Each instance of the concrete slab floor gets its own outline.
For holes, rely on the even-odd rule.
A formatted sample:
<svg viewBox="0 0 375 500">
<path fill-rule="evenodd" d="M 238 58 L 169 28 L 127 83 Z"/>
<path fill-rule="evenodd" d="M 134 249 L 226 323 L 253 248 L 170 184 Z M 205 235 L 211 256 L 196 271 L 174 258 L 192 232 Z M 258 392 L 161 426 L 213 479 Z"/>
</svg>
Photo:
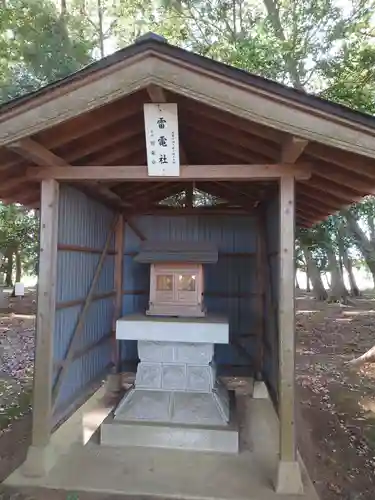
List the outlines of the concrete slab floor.
<svg viewBox="0 0 375 500">
<path fill-rule="evenodd" d="M 110 494 L 121 494 L 130 497 L 143 497 L 232 500 L 280 500 L 280 495 L 276 494 L 273 489 L 273 482 L 277 467 L 277 431 L 277 418 L 269 400 L 254 400 L 247 396 L 240 396 L 238 400 L 238 410 L 244 417 L 241 423 L 241 451 L 238 455 L 131 447 L 121 448 L 114 448 L 98 445 L 94 436 L 85 444 L 80 440 L 75 439 L 68 450 L 64 448 L 52 470 L 44 478 L 30 478 L 23 476 L 21 470 L 15 471 L 4 483 L 9 486 L 61 489 L 71 492 L 89 492 L 102 493 L 104 498 Z M 304 472 L 305 495 L 301 496 L 291 495 L 281 497 L 290 500 L 319 500 L 305 471 Z M 84 416 L 83 422 L 90 422 L 91 432 L 100 419 L 104 419 L 106 411 L 99 412 L 92 403 L 89 411 L 97 418 Z M 54 446 L 56 450 L 59 446 L 59 439 L 54 436 Z M 96 403 L 100 406 L 101 402 L 100 397 Z M 61 435 L 66 438 L 66 430 Z"/>
</svg>

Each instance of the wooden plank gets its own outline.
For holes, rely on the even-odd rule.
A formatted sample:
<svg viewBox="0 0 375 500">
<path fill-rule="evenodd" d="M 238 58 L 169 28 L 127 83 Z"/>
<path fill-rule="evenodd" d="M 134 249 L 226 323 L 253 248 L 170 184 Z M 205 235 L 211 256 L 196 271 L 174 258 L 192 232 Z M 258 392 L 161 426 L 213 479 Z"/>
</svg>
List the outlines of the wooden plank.
<svg viewBox="0 0 375 500">
<path fill-rule="evenodd" d="M 122 295 L 123 283 L 124 249 L 124 241 L 125 231 L 124 216 L 120 215 L 118 219 L 115 235 L 115 247 L 116 253 L 114 267 L 114 282 L 116 294 L 115 298 L 113 322 L 112 324 L 113 338 L 113 365 L 116 373 L 119 373 L 121 363 L 119 347 L 119 343 L 116 338 L 116 323 L 122 314 L 122 305 L 123 293 Z"/>
<path fill-rule="evenodd" d="M 294 288 L 295 264 L 294 260 L 295 238 L 295 179 L 291 176 L 285 177 L 280 180 L 280 268 L 279 301 L 279 400 L 280 444 L 279 452 L 281 461 L 294 462 L 296 458 L 295 400 L 295 305 Z"/>
<path fill-rule="evenodd" d="M 151 100 L 151 102 L 156 103 L 166 103 L 167 101 L 166 95 L 164 91 L 164 89 L 159 86 L 154 84 L 149 84 L 146 89 L 149 96 Z"/>
<path fill-rule="evenodd" d="M 254 179 L 259 180 L 272 179 L 276 179 L 285 175 L 293 176 L 297 179 L 309 179 L 311 174 L 310 165 L 304 164 L 299 165 L 273 164 L 236 164 L 232 165 L 185 165 L 181 166 L 180 180 L 209 180 L 213 179 L 222 180 L 229 180 L 233 179 L 242 180 Z M 100 180 L 160 180 L 160 177 L 149 177 L 146 166 L 131 165 L 125 166 L 88 166 L 77 167 L 71 166 L 61 167 L 55 165 L 48 168 L 40 168 L 32 167 L 27 169 L 26 175 L 31 180 L 39 180 L 51 178 L 67 181 Z M 176 177 L 163 177 L 163 181 L 168 180 L 176 180 Z"/>
<path fill-rule="evenodd" d="M 63 382 L 66 372 L 72 361 L 76 339 L 82 330 L 87 312 L 92 302 L 96 286 L 100 276 L 103 265 L 107 256 L 113 233 L 117 224 L 118 217 L 117 214 L 109 230 L 106 241 L 99 259 L 86 299 L 77 321 L 75 328 L 69 341 L 66 355 L 64 360 L 64 364 L 61 369 L 57 374 L 52 393 L 53 409 L 55 409 L 60 388 Z"/>
<path fill-rule="evenodd" d="M 308 144 L 308 140 L 301 138 L 293 136 L 289 136 L 286 142 L 283 144 L 281 154 L 281 162 L 286 163 L 294 164 L 304 151 Z"/>
<path fill-rule="evenodd" d="M 126 223 L 138 237 L 141 241 L 145 241 L 148 239 L 130 218 L 127 218 L 125 219 Z"/>
<path fill-rule="evenodd" d="M 102 249 L 90 247 L 87 247 L 79 245 L 63 244 L 59 243 L 58 246 L 58 250 L 62 251 L 71 252 L 100 254 L 102 253 Z M 115 255 L 116 253 L 115 251 L 109 250 L 107 255 Z"/>
<path fill-rule="evenodd" d="M 267 161 L 279 161 L 279 152 L 277 148 L 265 141 L 234 128 L 228 127 L 213 126 L 212 122 L 203 117 L 198 118 L 192 114 L 181 113 L 181 124 L 190 128 L 202 135 L 207 137 L 207 142 L 214 138 L 224 141 L 224 144 L 229 143 L 233 145 L 238 145 L 249 150 L 250 153 L 258 153 Z"/>
<path fill-rule="evenodd" d="M 75 299 L 73 300 L 60 302 L 56 304 L 56 310 L 67 309 L 67 308 L 76 307 L 76 306 L 85 304 L 86 298 L 78 298 L 80 299 Z M 115 295 L 115 290 L 110 291 L 99 294 L 95 294 L 92 298 L 92 302 L 103 299 L 111 297 Z"/>
<path fill-rule="evenodd" d="M 48 170 L 54 165 L 58 166 L 62 169 L 66 169 L 70 167 L 70 164 L 60 157 L 56 155 L 34 140 L 27 138 L 11 144 L 10 147 L 18 152 L 22 156 L 27 159 L 32 161 L 38 165 L 43 166 Z M 100 195 L 111 202 L 115 202 L 118 206 L 122 207 L 126 206 L 118 196 L 110 190 L 102 186 L 96 185 L 95 188 Z M 31 167 L 31 169 L 36 168 L 38 167 Z M 49 176 L 50 179 L 55 177 Z"/>
<path fill-rule="evenodd" d="M 35 141 L 29 138 L 25 138 L 11 144 L 7 146 L 15 151 L 25 158 L 25 159 L 30 160 L 36 164 L 36 165 L 48 167 L 52 165 L 58 165 L 64 168 L 67 164 L 66 161 L 53 153 L 46 148 L 42 145 Z"/>
<path fill-rule="evenodd" d="M 53 367 L 53 346 L 55 322 L 56 288 L 57 260 L 58 203 L 59 197 L 59 187 L 57 182 L 53 180 L 43 180 L 41 187 L 40 233 L 40 249 L 39 268 L 37 314 L 37 321 L 34 380 L 32 438 L 32 445 L 39 447 L 45 446 L 49 443 L 51 429 Z"/>
<path fill-rule="evenodd" d="M 258 210 L 256 227 L 257 229 L 256 264 L 256 278 L 258 297 L 257 313 L 258 312 L 256 329 L 257 333 L 256 345 L 255 374 L 258 380 L 262 380 L 264 357 L 263 348 L 265 333 L 265 316 L 267 313 L 265 307 L 265 284 L 267 260 L 265 235 L 266 227 L 263 220 L 261 212 Z"/>
<path fill-rule="evenodd" d="M 372 182 L 375 178 L 375 171 L 373 159 L 358 157 L 358 155 L 326 146 L 320 143 L 310 143 L 305 152 L 314 159 L 317 158 L 331 164 L 342 168 L 351 173 L 356 173 L 366 177 Z"/>
</svg>

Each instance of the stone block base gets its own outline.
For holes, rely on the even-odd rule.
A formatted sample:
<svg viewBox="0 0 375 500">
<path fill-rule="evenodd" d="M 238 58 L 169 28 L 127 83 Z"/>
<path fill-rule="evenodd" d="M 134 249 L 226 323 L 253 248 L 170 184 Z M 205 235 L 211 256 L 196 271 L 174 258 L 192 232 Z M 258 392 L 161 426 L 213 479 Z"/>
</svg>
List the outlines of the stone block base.
<svg viewBox="0 0 375 500">
<path fill-rule="evenodd" d="M 298 461 L 288 462 L 284 461 L 280 461 L 278 467 L 275 487 L 276 493 L 288 495 L 299 494 L 303 495 L 304 491 L 302 480 L 301 471 L 300 465 Z"/>
<path fill-rule="evenodd" d="M 165 391 L 137 389 L 129 391 L 120 403 L 115 412 L 115 421 L 127 421 L 160 422 L 177 424 L 222 426 L 227 424 L 229 420 L 229 399 L 227 391 L 221 387 L 209 393 L 197 393 L 180 391 Z"/>
<path fill-rule="evenodd" d="M 121 422 L 108 419 L 101 425 L 101 444 L 114 447 L 133 446 L 179 449 L 198 451 L 230 453 L 238 453 L 239 442 L 238 433 L 236 429 L 228 427 L 224 428 L 214 428 L 158 424 Z"/>
</svg>

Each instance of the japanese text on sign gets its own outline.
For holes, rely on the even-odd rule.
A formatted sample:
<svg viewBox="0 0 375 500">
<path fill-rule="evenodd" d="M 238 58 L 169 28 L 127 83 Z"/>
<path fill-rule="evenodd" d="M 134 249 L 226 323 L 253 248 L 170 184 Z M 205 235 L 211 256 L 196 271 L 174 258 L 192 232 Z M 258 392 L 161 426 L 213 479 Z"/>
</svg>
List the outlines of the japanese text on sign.
<svg viewBox="0 0 375 500">
<path fill-rule="evenodd" d="M 172 103 L 149 103 L 144 105 L 145 132 L 146 138 L 147 160 L 148 172 L 149 176 L 180 176 L 180 170 L 178 127 L 177 105 Z"/>
</svg>

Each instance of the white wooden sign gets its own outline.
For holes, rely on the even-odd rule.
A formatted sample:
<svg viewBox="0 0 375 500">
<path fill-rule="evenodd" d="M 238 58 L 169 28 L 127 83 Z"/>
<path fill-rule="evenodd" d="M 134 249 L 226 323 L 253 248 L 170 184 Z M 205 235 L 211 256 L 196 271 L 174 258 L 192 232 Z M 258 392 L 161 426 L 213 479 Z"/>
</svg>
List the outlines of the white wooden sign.
<svg viewBox="0 0 375 500">
<path fill-rule="evenodd" d="M 171 103 L 148 103 L 144 105 L 145 128 L 148 172 L 149 176 L 180 176 L 180 171 L 179 144 L 178 125 L 177 104 Z"/>
</svg>

